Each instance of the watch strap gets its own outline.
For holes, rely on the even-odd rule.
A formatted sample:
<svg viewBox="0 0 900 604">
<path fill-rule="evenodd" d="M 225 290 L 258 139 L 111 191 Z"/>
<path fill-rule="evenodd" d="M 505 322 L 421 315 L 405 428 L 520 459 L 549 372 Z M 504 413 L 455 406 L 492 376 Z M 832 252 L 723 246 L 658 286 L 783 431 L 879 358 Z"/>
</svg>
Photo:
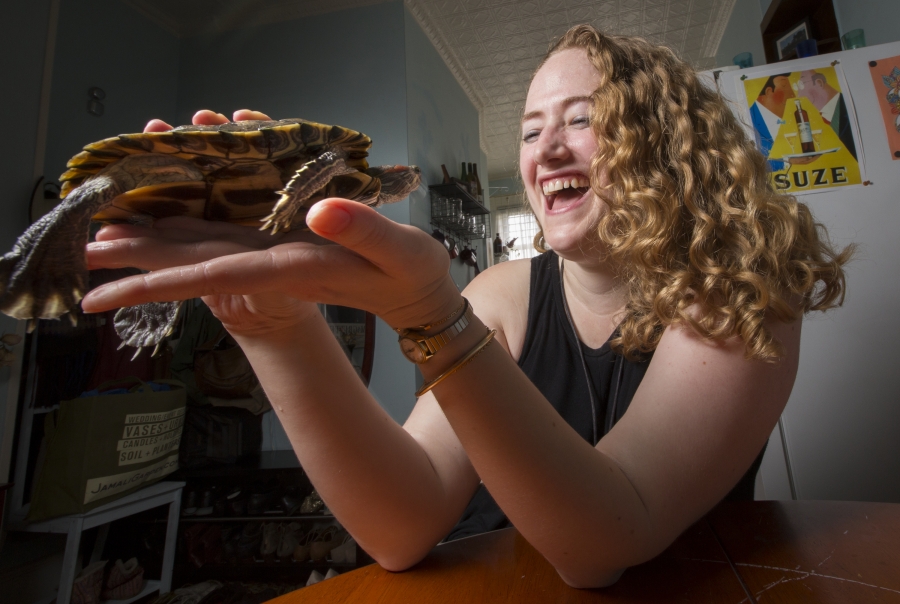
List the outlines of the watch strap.
<svg viewBox="0 0 900 604">
<path fill-rule="evenodd" d="M 433 335 L 425 335 L 411 329 L 403 329 L 397 330 L 401 340 L 405 338 L 414 341 L 423 354 L 424 358 L 422 362 L 426 361 L 438 351 L 460 334 L 471 322 L 474 316 L 474 312 L 470 303 L 464 299 L 464 307 L 465 309 L 459 318 L 443 330 Z"/>
</svg>

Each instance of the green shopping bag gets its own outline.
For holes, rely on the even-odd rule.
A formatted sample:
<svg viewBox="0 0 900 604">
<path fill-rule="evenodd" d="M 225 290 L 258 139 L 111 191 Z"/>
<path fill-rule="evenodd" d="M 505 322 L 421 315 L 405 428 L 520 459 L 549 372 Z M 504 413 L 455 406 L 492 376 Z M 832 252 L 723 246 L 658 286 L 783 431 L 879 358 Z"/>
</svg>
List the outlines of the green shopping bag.
<svg viewBox="0 0 900 604">
<path fill-rule="evenodd" d="M 134 379 L 104 384 L 97 390 L 101 393 L 61 402 L 59 409 L 48 414 L 45 420 L 45 454 L 42 466 L 38 471 L 27 518 L 32 521 L 87 511 L 152 484 L 178 469 L 179 448 L 186 407 L 186 390 L 183 383 L 172 380 L 158 380 L 150 384 Z M 154 390 L 154 386 L 167 390 Z M 116 393 L 101 394 L 111 390 Z"/>
</svg>

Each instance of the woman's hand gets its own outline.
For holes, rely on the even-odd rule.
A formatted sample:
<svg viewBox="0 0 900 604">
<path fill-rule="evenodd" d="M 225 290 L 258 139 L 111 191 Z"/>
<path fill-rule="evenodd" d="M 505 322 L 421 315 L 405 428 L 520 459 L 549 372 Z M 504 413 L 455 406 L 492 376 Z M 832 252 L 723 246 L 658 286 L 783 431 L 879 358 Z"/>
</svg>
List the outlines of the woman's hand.
<svg viewBox="0 0 900 604">
<path fill-rule="evenodd" d="M 88 261 L 91 268 L 133 266 L 154 271 L 105 285 L 90 292 L 81 303 L 85 311 L 95 312 L 152 301 L 166 301 L 202 297 L 225 324 L 239 331 L 269 329 L 258 322 L 260 313 L 287 314 L 298 310 L 279 293 L 298 301 L 337 304 L 372 311 L 395 327 L 408 327 L 439 320 L 459 306 L 459 294 L 449 275 L 449 258 L 442 246 L 418 228 L 394 223 L 372 209 L 353 201 L 333 198 L 321 201 L 310 210 L 306 220 L 313 233 L 340 245 L 326 245 L 298 240 L 301 236 L 291 233 L 281 239 L 265 233 L 250 234 L 245 227 L 180 218 L 161 220 L 152 229 L 119 225 L 104 228 L 98 235 L 98 242 L 88 245 Z"/>
<path fill-rule="evenodd" d="M 204 109 L 195 113 L 192 119 L 193 125 L 218 125 L 230 122 L 223 114 L 214 112 L 210 110 Z M 241 109 L 233 112 L 233 121 L 260 120 L 270 120 L 271 118 L 267 115 L 257 111 L 246 109 Z M 163 132 L 173 129 L 173 126 L 159 119 L 151 119 L 144 128 L 144 132 Z"/>
</svg>

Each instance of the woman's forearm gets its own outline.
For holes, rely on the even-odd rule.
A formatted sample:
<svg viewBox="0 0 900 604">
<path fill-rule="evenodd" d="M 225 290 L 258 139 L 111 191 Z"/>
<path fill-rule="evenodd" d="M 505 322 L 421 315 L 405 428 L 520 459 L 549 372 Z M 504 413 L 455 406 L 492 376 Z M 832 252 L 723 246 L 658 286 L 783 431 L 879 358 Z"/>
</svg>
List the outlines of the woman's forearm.
<svg viewBox="0 0 900 604">
<path fill-rule="evenodd" d="M 302 466 L 331 510 L 364 549 L 386 568 L 398 571 L 418 561 L 448 532 L 457 518 L 445 497 L 441 480 L 423 448 L 379 406 L 355 372 L 324 320 L 318 317 L 306 321 L 295 328 L 261 336 L 235 336 L 251 362 L 296 452 Z"/>
</svg>

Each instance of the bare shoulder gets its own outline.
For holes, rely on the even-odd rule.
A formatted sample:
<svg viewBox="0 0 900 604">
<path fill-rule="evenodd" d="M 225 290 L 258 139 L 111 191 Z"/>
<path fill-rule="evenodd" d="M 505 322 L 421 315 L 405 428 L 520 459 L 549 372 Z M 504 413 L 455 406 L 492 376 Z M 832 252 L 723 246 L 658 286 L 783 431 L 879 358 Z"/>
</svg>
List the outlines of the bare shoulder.
<svg viewBox="0 0 900 604">
<path fill-rule="evenodd" d="M 467 286 L 463 293 L 470 300 L 478 317 L 489 327 L 498 330 L 498 339 L 516 359 L 521 351 L 524 341 L 529 299 L 531 261 L 526 259 L 500 263 L 484 271 Z"/>
</svg>

